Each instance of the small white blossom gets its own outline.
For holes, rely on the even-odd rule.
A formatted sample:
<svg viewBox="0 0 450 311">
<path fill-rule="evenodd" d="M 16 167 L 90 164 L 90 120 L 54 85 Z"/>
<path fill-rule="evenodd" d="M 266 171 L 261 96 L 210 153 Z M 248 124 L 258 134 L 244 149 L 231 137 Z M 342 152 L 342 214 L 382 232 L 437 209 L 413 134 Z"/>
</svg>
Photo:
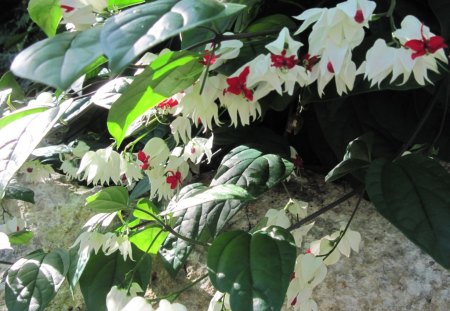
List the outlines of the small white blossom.
<svg viewBox="0 0 450 311">
<path fill-rule="evenodd" d="M 96 21 L 96 17 L 94 12 L 92 6 L 86 4 L 76 0 L 60 0 L 62 11 L 63 19 L 61 23 L 66 24 L 66 28 L 70 30 L 85 30 L 90 28 Z"/>
<path fill-rule="evenodd" d="M 239 54 L 243 44 L 240 40 L 227 40 L 221 42 L 219 47 L 215 50 L 214 55 L 210 55 L 213 48 L 211 44 L 206 45 L 205 50 L 206 54 L 203 60 L 204 65 L 206 65 L 210 62 L 209 70 L 213 70 L 218 68 L 228 60 L 236 58 Z M 232 33 L 228 32 L 224 35 L 232 35 Z"/>
<path fill-rule="evenodd" d="M 184 149 L 183 156 L 185 159 L 189 159 L 191 161 L 195 164 L 199 164 L 205 155 L 210 163 L 212 157 L 213 135 L 209 138 L 195 137 L 187 143 Z"/>
<path fill-rule="evenodd" d="M 50 176 L 54 171 L 50 164 L 43 164 L 37 160 L 32 161 L 28 161 L 23 164 L 19 172 L 23 174 L 26 182 L 37 183 L 44 182 L 50 178 Z"/>
<path fill-rule="evenodd" d="M 126 179 L 129 185 L 130 185 L 135 181 L 141 180 L 143 176 L 141 170 L 137 163 L 131 160 L 127 154 L 122 154 L 120 160 L 120 172 L 122 179 Z"/>
<path fill-rule="evenodd" d="M 180 140 L 184 143 L 186 144 L 191 138 L 191 122 L 189 118 L 181 116 L 179 116 L 172 121 L 170 125 L 171 132 L 175 140 L 177 145 L 179 144 Z"/>
<path fill-rule="evenodd" d="M 128 256 L 132 260 L 133 260 L 132 256 L 132 252 L 131 243 L 126 235 L 118 236 L 113 233 L 109 232 L 104 235 L 103 245 L 102 243 L 102 250 L 107 256 L 113 253 L 118 250 L 122 255 L 125 262 Z"/>
<path fill-rule="evenodd" d="M 96 151 L 88 151 L 83 157 L 81 161 L 80 166 L 77 172 L 77 176 L 81 177 L 81 180 L 87 180 L 88 184 L 92 183 L 95 185 L 99 183 L 102 184 L 106 183 L 109 184 L 110 180 L 116 184 L 120 184 L 120 155 L 110 147 L 105 149 L 100 149 Z"/>
<path fill-rule="evenodd" d="M 78 168 L 73 164 L 72 160 L 69 160 L 67 159 L 63 161 L 60 168 L 64 173 L 68 179 L 69 180 L 77 179 L 77 174 Z"/>
<path fill-rule="evenodd" d="M 0 232 L 0 250 L 3 250 L 8 249 L 13 250 L 13 248 L 11 246 L 8 235 L 3 232 Z"/>
<path fill-rule="evenodd" d="M 77 144 L 72 150 L 73 155 L 79 158 L 82 158 L 86 152 L 87 152 L 91 149 L 90 148 L 84 141 L 78 141 Z"/>
</svg>

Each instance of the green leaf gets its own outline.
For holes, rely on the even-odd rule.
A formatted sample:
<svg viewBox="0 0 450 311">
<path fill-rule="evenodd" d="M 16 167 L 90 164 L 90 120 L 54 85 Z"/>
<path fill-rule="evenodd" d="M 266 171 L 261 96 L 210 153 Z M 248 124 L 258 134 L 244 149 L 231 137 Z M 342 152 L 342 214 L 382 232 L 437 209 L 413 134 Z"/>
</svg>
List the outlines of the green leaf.
<svg viewBox="0 0 450 311">
<path fill-rule="evenodd" d="M 131 77 L 119 77 L 105 84 L 99 88 L 91 99 L 92 102 L 97 105 L 105 108 L 110 110 L 111 105 L 118 99 L 131 84 L 134 78 Z"/>
<path fill-rule="evenodd" d="M 108 0 L 108 10 L 119 9 L 138 4 L 145 2 L 145 0 Z"/>
<path fill-rule="evenodd" d="M 78 282 L 87 264 L 90 257 L 90 253 L 85 252 L 79 253 L 79 245 L 76 247 L 74 247 L 69 250 L 70 262 L 70 266 L 67 274 L 67 278 L 71 292 L 73 293 Z"/>
<path fill-rule="evenodd" d="M 210 186 L 230 184 L 242 187 L 253 197 L 257 197 L 289 176 L 293 169 L 293 164 L 277 155 L 264 153 L 248 146 L 239 146 L 224 157 Z M 178 233 L 191 239 L 197 239 L 207 227 L 211 236 L 216 236 L 246 203 L 239 200 L 226 200 L 228 201 L 208 202 L 174 213 L 177 218 L 174 230 Z M 166 269 L 175 276 L 186 260 L 192 248 L 190 244 L 170 234 L 160 250 Z M 181 200 L 204 190 L 204 186 L 199 183 L 182 188 L 178 196 Z"/>
<path fill-rule="evenodd" d="M 231 16 L 246 7 L 244 5 L 230 4 L 224 4 L 214 0 L 160 0 L 151 3 L 147 3 L 124 11 L 108 19 L 105 24 L 101 37 L 101 43 L 106 54 L 109 59 L 112 72 L 116 73 L 120 71 L 140 55 L 154 46 L 170 38 L 190 29 L 197 27 L 212 21 L 227 16 Z M 127 35 L 123 35 L 125 31 Z"/>
<path fill-rule="evenodd" d="M 145 254 L 135 247 L 132 248 L 134 262 L 128 258 L 125 262 L 119 251 L 107 256 L 100 251 L 98 254 L 92 254 L 88 262 L 80 279 L 80 287 L 86 304 L 87 310 L 103 311 L 107 311 L 106 304 L 106 297 L 111 288 L 116 285 L 121 288 L 128 286 L 128 282 L 135 282 L 139 284 L 142 289 L 146 289 L 150 279 L 152 262 L 150 254 Z M 140 263 L 135 272 L 132 271 L 140 261 Z"/>
<path fill-rule="evenodd" d="M 0 79 L 0 90 L 11 88 L 12 90 L 11 96 L 11 100 L 22 100 L 25 96 L 25 95 L 21 87 L 16 80 L 13 74 L 9 71 L 7 71 Z"/>
<path fill-rule="evenodd" d="M 100 43 L 100 35 L 101 27 L 98 26 L 82 32 L 65 32 L 36 43 L 27 48 L 16 56 L 11 66 L 11 71 L 16 75 L 23 78 L 33 80 L 62 90 L 66 90 L 85 72 L 85 68 L 89 66 L 99 58 L 103 53 Z"/>
<path fill-rule="evenodd" d="M 30 0 L 28 7 L 28 12 L 31 18 L 45 33 L 48 37 L 52 37 L 56 34 L 57 28 L 62 17 L 62 12 L 59 0 Z"/>
<path fill-rule="evenodd" d="M 331 170 L 325 177 L 325 181 L 328 182 L 334 181 L 348 174 L 369 166 L 371 159 L 371 152 L 373 141 L 373 133 L 368 133 L 357 138 L 351 141 L 348 145 L 342 161 Z"/>
<path fill-rule="evenodd" d="M 401 231 L 412 241 L 429 254 L 445 268 L 450 269 L 450 246 L 448 242 L 450 238 L 450 175 L 436 161 L 418 154 L 413 154 L 402 157 L 393 163 L 382 159 L 376 160 L 371 165 L 366 176 L 366 189 L 371 200 L 379 212 Z"/>
<path fill-rule="evenodd" d="M 293 238 L 287 230 L 273 226 L 256 232 L 252 235 L 243 231 L 228 232 L 220 235 L 208 250 L 207 268 L 211 282 L 216 289 L 230 294 L 230 304 L 232 310 L 260 311 L 281 309 L 294 267 L 296 255 L 296 249 Z"/>
<path fill-rule="evenodd" d="M 33 107 L 35 108 L 24 107 L 24 108 L 17 110 L 10 114 L 5 116 L 4 117 L 0 119 L 0 129 L 4 128 L 7 125 L 26 116 L 33 114 L 39 113 L 45 111 L 49 109 L 48 107 Z"/>
<path fill-rule="evenodd" d="M 126 188 L 122 186 L 112 186 L 103 189 L 93 195 L 86 198 L 86 203 L 85 207 L 101 213 L 107 213 L 119 211 L 128 209 L 128 203 L 129 201 L 128 192 Z"/>
<path fill-rule="evenodd" d="M 64 250 L 56 250 L 49 253 L 38 250 L 17 261 L 9 270 L 6 280 L 5 299 L 8 310 L 21 311 L 33 310 L 38 311 L 44 310 L 47 305 L 53 298 L 62 284 L 69 267 L 69 256 Z"/>
<path fill-rule="evenodd" d="M 143 230 L 133 235 L 129 238 L 130 242 L 137 246 L 141 251 L 154 255 L 156 255 L 164 241 L 168 235 L 168 232 L 163 230 L 160 226 L 156 226 L 154 227 L 150 227 Z"/>
<path fill-rule="evenodd" d="M 198 79 L 204 67 L 198 61 L 198 56 L 184 51 L 179 52 L 169 52 L 160 56 L 138 76 L 134 80 L 131 84 L 114 103 L 109 111 L 107 124 L 109 132 L 115 139 L 119 147 L 125 137 L 131 133 L 127 132 L 131 124 L 151 108 L 166 98 L 171 96 L 176 93 L 183 90 L 194 83 Z"/>
<path fill-rule="evenodd" d="M 33 236 L 33 234 L 31 231 L 23 230 L 24 231 L 15 232 L 7 235 L 12 246 L 13 245 L 25 245 L 29 243 Z"/>
<path fill-rule="evenodd" d="M 156 219 L 152 216 L 150 216 L 150 214 L 157 215 L 159 214 L 159 210 L 155 204 L 151 201 L 149 199 L 143 198 L 137 202 L 136 207 L 140 209 L 135 209 L 133 212 L 133 216 L 140 219 L 145 220 L 153 220 Z"/>
<path fill-rule="evenodd" d="M 5 190 L 4 200 L 5 199 L 12 199 L 19 200 L 35 204 L 34 198 L 34 194 L 33 190 L 30 189 L 25 187 L 14 185 L 8 185 Z"/>
<path fill-rule="evenodd" d="M 16 172 L 27 159 L 33 150 L 51 129 L 72 102 L 69 100 L 56 107 L 43 112 L 30 115 L 23 117 L 11 123 L 0 129 L 0 159 L 0 198 L 4 196 L 5 189 L 11 179 Z"/>
<path fill-rule="evenodd" d="M 244 32 L 257 32 L 271 30 L 280 30 L 285 27 L 291 28 L 296 27 L 296 25 L 292 18 L 286 15 L 280 14 L 276 14 L 267 16 L 258 19 L 252 23 L 246 28 Z"/>
</svg>

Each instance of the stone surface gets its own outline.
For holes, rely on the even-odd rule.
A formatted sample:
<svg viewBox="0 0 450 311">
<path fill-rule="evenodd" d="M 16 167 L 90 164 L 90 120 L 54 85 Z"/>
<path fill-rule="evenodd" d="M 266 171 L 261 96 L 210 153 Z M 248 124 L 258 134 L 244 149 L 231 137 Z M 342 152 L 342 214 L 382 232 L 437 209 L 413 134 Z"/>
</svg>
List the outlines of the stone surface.
<svg viewBox="0 0 450 311">
<path fill-rule="evenodd" d="M 368 201 L 363 201 L 351 225 L 351 229 L 358 231 L 363 235 L 359 254 L 353 253 L 350 258 L 342 257 L 337 264 L 330 266 L 325 281 L 316 288 L 313 294 L 320 310 L 426 310 L 448 310 L 450 303 L 450 273 L 442 267 L 408 240 L 394 227 L 377 213 L 374 207 Z M 86 197 L 96 191 L 67 184 L 58 179 L 54 185 L 41 185 L 36 188 L 36 205 L 19 204 L 20 210 L 27 218 L 30 226 L 38 229 L 39 233 L 33 241 L 32 248 L 41 247 L 47 249 L 59 246 L 69 247 L 75 239 L 84 220 L 88 218 L 88 211 L 80 209 Z M 330 203 L 351 190 L 347 184 L 325 184 L 321 175 L 305 172 L 302 179 L 292 178 L 286 187 L 293 198 L 309 202 L 308 214 Z M 208 272 L 202 263 L 206 263 L 206 251 L 198 248 L 190 257 L 185 269 L 180 271 L 176 279 L 171 279 L 165 271 L 159 259 L 154 262 L 155 273 L 152 282 L 152 290 L 148 294 L 149 298 L 168 294 L 189 285 L 190 281 L 196 280 Z M 282 208 L 289 198 L 284 188 L 280 186 L 270 191 L 244 209 L 233 219 L 229 229 L 248 229 L 253 227 L 269 208 Z M 337 230 L 343 222 L 347 222 L 356 203 L 355 197 L 318 218 L 305 243 L 305 249 L 309 242 Z M 179 301 L 188 307 L 189 311 L 206 310 L 214 290 L 208 281 L 206 278 L 179 296 Z M 48 310 L 84 310 L 82 303 L 73 301 L 66 289 L 59 294 Z M 13 255 L 18 257 L 23 250 L 19 250 Z M 12 202 L 8 208 L 12 209 L 17 202 Z"/>
</svg>

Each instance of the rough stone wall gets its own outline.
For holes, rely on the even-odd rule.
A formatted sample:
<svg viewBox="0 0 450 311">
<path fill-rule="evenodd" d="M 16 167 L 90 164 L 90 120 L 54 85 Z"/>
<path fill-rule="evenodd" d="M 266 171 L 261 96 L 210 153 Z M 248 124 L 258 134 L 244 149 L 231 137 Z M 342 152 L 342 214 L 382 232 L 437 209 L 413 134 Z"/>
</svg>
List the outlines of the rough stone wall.
<svg viewBox="0 0 450 311">
<path fill-rule="evenodd" d="M 358 310 L 430 310 L 447 311 L 450 305 L 450 273 L 442 267 L 408 240 L 386 220 L 379 215 L 370 203 L 363 201 L 350 227 L 362 234 L 362 241 L 359 254 L 352 253 L 350 258 L 342 257 L 338 263 L 330 267 L 325 281 L 314 290 L 314 297 L 319 306 L 319 310 L 347 311 Z M 8 210 L 24 214 L 29 226 L 37 231 L 31 245 L 26 249 L 21 248 L 8 255 L 7 260 L 14 260 L 32 250 L 41 247 L 45 249 L 70 246 L 75 239 L 83 223 L 91 213 L 81 208 L 86 197 L 96 191 L 65 183 L 63 178 L 58 177 L 53 183 L 34 186 L 26 184 L 36 192 L 36 205 L 17 202 L 6 202 Z M 306 172 L 302 179 L 293 177 L 287 185 L 290 196 L 310 203 L 308 214 L 330 203 L 352 189 L 344 184 L 325 184 L 322 176 Z M 158 260 L 153 264 L 156 271 L 149 296 L 166 294 L 183 287 L 206 273 L 206 252 L 198 248 L 191 256 L 186 267 L 174 280 L 169 277 Z M 247 229 L 254 226 L 269 208 L 283 208 L 289 197 L 281 186 L 270 191 L 241 211 L 230 225 L 230 229 Z M 305 243 L 331 233 L 339 228 L 341 223 L 347 221 L 356 203 L 356 197 L 318 218 Z M 211 296 L 215 292 L 208 281 L 204 280 L 179 296 L 179 301 L 187 306 L 190 311 L 206 310 Z M 47 310 L 85 310 L 78 293 L 74 302 L 67 288 L 63 288 Z M 3 297 L 1 297 L 0 310 L 5 310 Z"/>
</svg>

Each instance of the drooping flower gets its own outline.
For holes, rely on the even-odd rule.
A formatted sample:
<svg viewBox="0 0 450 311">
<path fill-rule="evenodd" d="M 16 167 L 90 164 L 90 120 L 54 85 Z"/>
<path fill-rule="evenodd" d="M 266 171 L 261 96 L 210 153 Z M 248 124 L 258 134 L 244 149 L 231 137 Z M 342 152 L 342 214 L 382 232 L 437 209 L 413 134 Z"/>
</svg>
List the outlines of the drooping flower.
<svg viewBox="0 0 450 311">
<path fill-rule="evenodd" d="M 283 209 L 279 210 L 274 209 L 270 209 L 266 212 L 265 217 L 267 218 L 267 222 L 266 226 L 272 226 L 272 225 L 281 227 L 286 229 L 291 225 L 289 218 L 286 213 L 287 212 Z"/>
<path fill-rule="evenodd" d="M 127 235 L 123 235 L 119 236 L 111 232 L 107 232 L 104 236 L 102 247 L 102 250 L 107 256 L 119 250 L 123 257 L 123 260 L 126 261 L 128 256 L 133 261 L 131 243 L 129 240 Z"/>
<path fill-rule="evenodd" d="M 186 117 L 180 116 L 176 118 L 175 118 L 170 125 L 171 132 L 174 138 L 177 145 L 179 144 L 180 140 L 184 143 L 187 143 L 191 138 L 191 126 L 192 128 L 191 121 Z"/>
<path fill-rule="evenodd" d="M 236 95 L 243 95 L 245 99 L 249 101 L 253 101 L 253 91 L 248 88 L 246 84 L 247 82 L 247 78 L 250 72 L 250 69 L 247 65 L 241 72 L 238 76 L 232 77 L 226 79 L 226 82 L 228 86 L 224 91 L 223 94 L 230 93 Z"/>
<path fill-rule="evenodd" d="M 78 169 L 72 161 L 72 160 L 67 159 L 63 161 L 60 167 L 60 168 L 64 173 L 69 181 L 77 178 L 77 173 Z"/>
<path fill-rule="evenodd" d="M 337 4 L 336 7 L 344 12 L 349 18 L 353 18 L 355 22 L 364 26 L 368 27 L 368 22 L 371 18 L 377 4 L 373 1 L 363 0 L 347 0 L 347 1 Z"/>
<path fill-rule="evenodd" d="M 200 137 L 196 137 L 189 141 L 186 145 L 183 152 L 183 157 L 191 161 L 195 164 L 199 164 L 205 155 L 210 163 L 212 156 L 213 136 L 209 137 L 208 139 Z"/>
<path fill-rule="evenodd" d="M 112 182 L 118 184 L 121 182 L 120 155 L 110 147 L 103 149 L 99 149 L 96 151 L 88 151 L 83 157 L 81 161 L 80 166 L 77 172 L 77 176 L 81 177 L 82 180 L 87 180 L 87 184 L 93 183 L 94 185 L 99 183 L 103 184 Z"/>
<path fill-rule="evenodd" d="M 137 283 L 133 283 L 129 290 L 125 289 L 120 289 L 116 286 L 113 286 L 109 292 L 106 298 L 106 305 L 108 311 L 153 311 L 151 304 L 146 301 L 143 297 L 137 296 L 137 292 L 144 292 Z"/>
<path fill-rule="evenodd" d="M 142 151 L 145 156 L 146 157 L 142 159 L 147 159 L 147 163 L 148 163 L 150 167 L 161 165 L 165 164 L 170 154 L 170 151 L 165 141 L 158 137 L 154 137 L 149 140 L 145 145 Z"/>
<path fill-rule="evenodd" d="M 140 162 L 141 163 L 139 167 L 143 170 L 146 170 L 150 167 L 149 162 L 150 156 L 146 154 L 145 153 L 144 151 L 140 150 L 137 154 L 137 158 Z"/>
<path fill-rule="evenodd" d="M 43 164 L 37 160 L 31 160 L 33 161 L 28 161 L 23 164 L 19 172 L 23 174 L 26 182 L 35 183 L 44 182 L 50 178 L 50 176 L 54 171 L 50 164 Z"/>
<path fill-rule="evenodd" d="M 243 44 L 240 40 L 225 40 L 227 41 L 222 41 L 218 47 L 217 46 L 213 55 L 213 51 L 214 45 L 210 44 L 206 45 L 204 53 L 205 53 L 202 62 L 206 66 L 210 62 L 209 70 L 215 70 L 223 64 L 228 60 L 236 58 L 239 54 Z M 232 35 L 232 33 L 227 32 L 223 35 Z"/>
<path fill-rule="evenodd" d="M 136 181 L 141 180 L 142 176 L 141 167 L 132 160 L 129 154 L 124 153 L 121 155 L 120 162 L 120 171 L 121 177 L 123 181 L 126 180 L 130 186 L 134 181 Z"/>
</svg>

